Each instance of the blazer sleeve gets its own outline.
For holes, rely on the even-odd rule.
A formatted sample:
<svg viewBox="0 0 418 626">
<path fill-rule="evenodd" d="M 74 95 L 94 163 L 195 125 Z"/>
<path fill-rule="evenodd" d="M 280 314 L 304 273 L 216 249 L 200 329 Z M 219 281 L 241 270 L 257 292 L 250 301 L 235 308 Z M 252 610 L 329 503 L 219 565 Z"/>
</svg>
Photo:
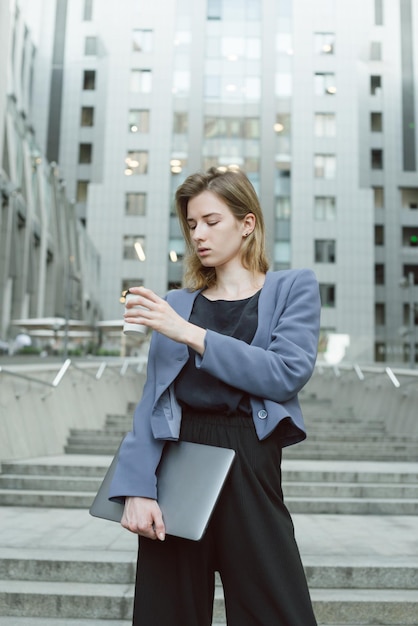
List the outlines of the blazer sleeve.
<svg viewBox="0 0 418 626">
<path fill-rule="evenodd" d="M 281 403 L 287 401 L 299 392 L 312 375 L 317 353 L 320 315 L 320 303 L 318 283 L 313 272 L 309 270 L 301 270 L 296 272 L 288 290 L 284 305 L 276 306 L 273 320 L 259 319 L 259 324 L 272 324 L 268 349 L 255 345 L 249 345 L 243 341 L 208 330 L 206 335 L 204 356 L 196 355 L 196 365 L 224 382 L 255 396 Z"/>
<path fill-rule="evenodd" d="M 135 410 L 133 421 L 133 430 L 126 435 L 119 450 L 118 461 L 109 492 L 109 499 L 122 500 L 127 496 L 139 496 L 157 499 L 156 469 L 160 460 L 165 442 L 154 438 L 151 426 L 150 417 L 152 411 L 155 385 L 154 358 L 153 351 L 150 347 L 147 372 L 147 379 L 144 386 L 142 397 Z"/>
</svg>

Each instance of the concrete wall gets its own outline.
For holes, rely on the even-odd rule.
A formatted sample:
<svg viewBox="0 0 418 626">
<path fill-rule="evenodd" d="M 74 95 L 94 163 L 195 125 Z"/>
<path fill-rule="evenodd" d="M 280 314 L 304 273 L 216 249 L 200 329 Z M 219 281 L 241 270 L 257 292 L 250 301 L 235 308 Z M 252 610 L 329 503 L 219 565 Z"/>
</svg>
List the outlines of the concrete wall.
<svg viewBox="0 0 418 626">
<path fill-rule="evenodd" d="M 122 361 L 108 361 L 105 370 L 99 379 L 95 378 L 100 366 L 100 362 L 77 362 L 77 369 L 73 364 L 69 367 L 58 386 L 54 388 L 7 373 L 7 371 L 51 383 L 54 379 L 62 364 L 49 365 L 0 366 L 0 461 L 50 455 L 63 454 L 70 428 L 102 428 L 107 414 L 126 414 L 129 403 L 136 403 L 140 397 L 144 381 L 144 372 L 138 372 L 138 363 L 133 360 L 129 363 L 125 361 L 126 372 L 121 375 Z"/>
<path fill-rule="evenodd" d="M 418 438 L 418 370 L 396 369 L 388 370 L 384 367 L 366 367 L 356 371 L 353 366 L 346 365 L 337 368 L 317 366 L 313 376 L 302 394 L 302 407 L 304 402 L 308 403 L 311 397 L 324 402 L 318 403 L 318 411 L 339 418 L 344 417 L 367 422 L 378 418 L 385 422 L 387 434 Z M 394 376 L 394 381 L 399 383 L 398 387 L 394 385 L 387 371 Z"/>
</svg>

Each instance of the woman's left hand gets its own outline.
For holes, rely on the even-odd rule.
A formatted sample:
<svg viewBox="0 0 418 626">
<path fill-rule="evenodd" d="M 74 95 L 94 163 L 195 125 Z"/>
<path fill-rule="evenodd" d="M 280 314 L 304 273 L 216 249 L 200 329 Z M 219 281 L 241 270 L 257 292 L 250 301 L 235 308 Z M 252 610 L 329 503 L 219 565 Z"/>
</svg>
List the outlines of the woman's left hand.
<svg viewBox="0 0 418 626">
<path fill-rule="evenodd" d="M 126 305 L 127 310 L 124 316 L 125 322 L 141 324 L 161 333 L 173 340 L 188 345 L 202 355 L 204 351 L 204 338 L 207 331 L 189 322 L 176 313 L 166 300 L 158 296 L 151 290 L 144 287 L 130 287 L 129 292 L 138 297 L 130 298 Z M 139 306 L 145 309 L 135 308 Z"/>
</svg>

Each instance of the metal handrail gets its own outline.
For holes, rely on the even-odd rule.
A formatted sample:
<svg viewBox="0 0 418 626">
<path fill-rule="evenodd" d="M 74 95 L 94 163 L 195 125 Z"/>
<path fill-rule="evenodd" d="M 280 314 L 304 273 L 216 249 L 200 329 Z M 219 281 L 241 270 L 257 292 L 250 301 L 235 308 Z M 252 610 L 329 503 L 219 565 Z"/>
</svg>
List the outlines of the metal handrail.
<svg viewBox="0 0 418 626">
<path fill-rule="evenodd" d="M 384 367 L 370 366 L 364 366 L 360 367 L 358 363 L 351 364 L 347 363 L 331 364 L 318 361 L 316 364 L 315 368 L 321 375 L 327 369 L 333 371 L 335 377 L 340 378 L 343 371 L 347 372 L 351 371 L 355 372 L 359 381 L 370 380 L 370 376 L 366 377 L 365 374 L 368 373 L 374 376 L 388 376 L 389 379 L 396 388 L 402 388 L 407 385 L 418 382 L 418 370 L 392 368 L 388 366 Z M 401 382 L 400 379 L 403 376 L 413 377 L 413 380 L 409 380 L 406 382 Z"/>
<path fill-rule="evenodd" d="M 66 359 L 55 376 L 52 382 L 50 382 L 31 376 L 14 371 L 0 366 L 0 374 L 4 374 L 42 385 L 52 388 L 56 388 L 60 383 L 68 370 L 70 366 L 81 371 L 86 375 L 96 380 L 100 380 L 108 365 L 107 361 L 102 361 L 99 365 L 96 374 L 92 374 L 83 367 L 81 367 L 70 359 Z M 124 376 L 129 368 L 130 363 L 129 359 L 124 359 L 122 366 L 119 372 L 119 376 Z M 140 372 L 146 359 L 141 357 L 138 361 L 137 372 Z M 114 371 L 111 367 L 109 371 Z"/>
<path fill-rule="evenodd" d="M 52 383 L 30 376 L 29 376 L 12 371 L 0 366 L 0 373 L 20 378 L 28 381 L 33 382 L 54 388 L 58 386 L 65 374 L 71 364 L 71 360 L 67 359 L 63 364 L 52 382 Z"/>
</svg>

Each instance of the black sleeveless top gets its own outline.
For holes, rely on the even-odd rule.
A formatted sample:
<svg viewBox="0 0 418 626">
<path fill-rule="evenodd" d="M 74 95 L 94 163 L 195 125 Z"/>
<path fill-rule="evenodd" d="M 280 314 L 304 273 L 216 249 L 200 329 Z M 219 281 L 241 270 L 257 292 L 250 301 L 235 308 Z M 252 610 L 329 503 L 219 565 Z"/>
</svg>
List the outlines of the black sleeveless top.
<svg viewBox="0 0 418 626">
<path fill-rule="evenodd" d="M 238 413 L 252 414 L 248 394 L 221 381 L 205 371 L 196 368 L 195 363 L 196 352 L 189 347 L 189 359 L 175 381 L 176 396 L 181 406 L 187 410 L 210 412 L 221 412 L 225 415 L 232 415 Z M 220 300 L 213 301 L 209 300 L 201 293 L 196 297 L 189 321 L 197 326 L 239 339 L 249 344 L 252 340 L 256 331 L 258 322 L 258 307 L 259 291 L 248 299 L 234 301 Z"/>
</svg>

